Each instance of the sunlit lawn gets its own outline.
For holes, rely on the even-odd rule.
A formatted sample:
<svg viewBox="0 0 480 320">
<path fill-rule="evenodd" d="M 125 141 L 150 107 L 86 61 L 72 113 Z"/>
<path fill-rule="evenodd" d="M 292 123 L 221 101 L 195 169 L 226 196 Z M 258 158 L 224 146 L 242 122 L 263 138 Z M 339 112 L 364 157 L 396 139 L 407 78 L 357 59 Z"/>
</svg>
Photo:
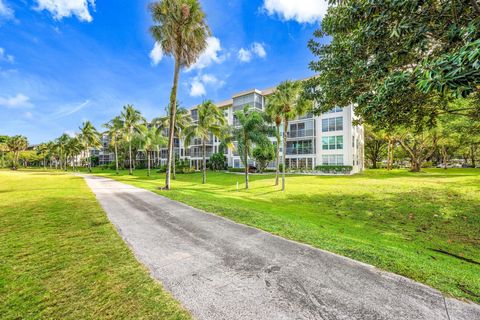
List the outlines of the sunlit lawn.
<svg viewBox="0 0 480 320">
<path fill-rule="evenodd" d="M 161 191 L 157 188 L 163 184 L 163 175 L 154 174 L 152 178 L 146 178 L 146 171 L 136 171 L 134 176 L 129 176 L 124 170 L 119 177 L 112 172 L 98 170 L 97 173 L 140 187 L 148 189 L 173 199 L 282 236 L 350 257 L 411 278 L 429 285 L 454 296 L 467 298 L 480 303 L 480 169 L 432 169 L 422 173 L 371 171 L 355 176 L 287 176 L 287 190 L 284 194 L 274 184 L 274 176 L 251 176 L 251 190 L 237 190 L 237 181 L 242 189 L 243 175 L 209 172 L 207 185 L 201 185 L 201 174 L 178 175 L 171 191 Z"/>
<path fill-rule="evenodd" d="M 136 259 L 109 222 L 104 212 L 82 178 L 71 175 L 40 171 L 14 172 L 0 170 L 0 319 L 190 319 L 188 315 L 170 295 L 163 291 L 160 285 L 152 279 Z"/>
</svg>

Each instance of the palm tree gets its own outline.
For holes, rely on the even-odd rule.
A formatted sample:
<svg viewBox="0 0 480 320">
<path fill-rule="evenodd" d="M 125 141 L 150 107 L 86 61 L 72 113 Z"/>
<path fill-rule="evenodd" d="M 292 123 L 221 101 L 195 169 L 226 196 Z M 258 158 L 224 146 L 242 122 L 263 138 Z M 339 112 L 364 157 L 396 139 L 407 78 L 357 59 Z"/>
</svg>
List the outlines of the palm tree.
<svg viewBox="0 0 480 320">
<path fill-rule="evenodd" d="M 286 162 L 287 140 L 287 136 L 289 121 L 297 117 L 307 113 L 313 108 L 313 102 L 305 97 L 304 93 L 305 91 L 303 82 L 299 81 L 283 81 L 276 89 L 269 100 L 269 104 L 274 105 L 278 108 L 278 112 L 281 116 L 282 121 L 284 125 L 283 138 L 282 169 L 282 191 L 285 191 L 285 176 Z M 274 108 L 273 105 L 269 108 Z"/>
<path fill-rule="evenodd" d="M 19 135 L 8 138 L 7 143 L 8 150 L 13 153 L 13 159 L 12 168 L 13 170 L 17 170 L 18 166 L 18 161 L 20 152 L 26 150 L 28 147 L 28 141 L 26 137 L 24 136 Z"/>
<path fill-rule="evenodd" d="M 7 143 L 8 140 L 5 140 L 5 142 L 0 142 L 0 146 L 1 160 L 1 167 L 2 169 L 5 165 L 5 153 L 8 152 L 9 149 Z"/>
<path fill-rule="evenodd" d="M 115 158 L 116 172 L 117 176 L 119 174 L 118 151 L 118 143 L 121 138 L 122 130 L 124 128 L 124 124 L 121 117 L 117 116 L 111 120 L 107 123 L 102 126 L 108 130 L 104 133 L 106 133 L 110 139 L 110 143 L 113 144 L 114 148 Z"/>
<path fill-rule="evenodd" d="M 155 40 L 161 47 L 165 55 L 173 56 L 175 62 L 174 71 L 173 83 L 170 96 L 169 110 L 170 124 L 176 124 L 177 89 L 179 80 L 179 72 L 182 67 L 187 68 L 195 63 L 199 57 L 207 47 L 207 39 L 210 35 L 210 31 L 206 23 L 206 18 L 198 0 L 161 0 L 152 4 L 150 8 L 155 25 L 151 27 L 151 32 Z M 169 131 L 168 151 L 165 189 L 170 189 L 170 181 L 174 139 L 175 126 L 171 125 Z"/>
<path fill-rule="evenodd" d="M 202 142 L 202 156 L 203 160 L 202 177 L 202 183 L 206 184 L 206 148 L 207 140 L 211 139 L 212 135 L 220 137 L 224 131 L 226 124 L 226 120 L 222 112 L 212 101 L 208 100 L 198 106 L 198 122 L 189 127 L 186 131 L 185 138 L 185 148 L 187 148 L 193 138 L 200 138 Z"/>
<path fill-rule="evenodd" d="M 60 165 L 60 169 L 67 170 L 66 155 L 66 148 L 67 144 L 71 137 L 66 134 L 62 134 L 59 138 L 56 139 L 55 144 L 58 154 Z"/>
<path fill-rule="evenodd" d="M 237 143 L 238 151 L 245 168 L 245 186 L 247 190 L 249 187 L 249 171 L 248 160 L 251 156 L 254 145 L 260 148 L 271 148 L 271 143 L 267 136 L 272 132 L 263 115 L 256 111 L 251 111 L 250 106 L 246 105 L 244 109 L 236 112 L 235 115 L 240 127 L 234 129 L 233 138 Z"/>
<path fill-rule="evenodd" d="M 180 108 L 177 104 L 177 112 L 176 119 L 174 127 L 175 133 L 174 131 L 175 136 L 179 139 L 180 142 L 184 142 L 185 136 L 185 130 L 191 126 L 193 122 L 193 120 L 191 116 L 190 111 L 184 108 Z M 168 129 L 170 126 L 170 118 L 167 114 L 167 116 L 153 119 L 152 124 L 158 128 L 158 130 L 163 132 L 164 129 Z M 175 181 L 176 177 L 176 159 L 175 155 L 172 164 L 172 171 L 173 169 L 172 177 Z"/>
<path fill-rule="evenodd" d="M 154 125 L 150 125 L 149 127 L 145 126 L 141 131 L 141 139 L 142 139 L 141 143 L 142 147 L 141 147 L 145 152 L 147 156 L 147 165 L 148 175 L 150 178 L 151 172 L 151 153 L 155 151 L 160 145 L 166 145 L 166 139 L 161 133 L 162 131 L 157 129 Z"/>
<path fill-rule="evenodd" d="M 124 106 L 120 117 L 123 124 L 123 136 L 124 140 L 128 143 L 129 149 L 129 175 L 133 175 L 132 158 L 132 141 L 134 138 L 135 133 L 140 133 L 141 127 L 146 121 L 142 116 L 140 112 L 131 105 Z"/>
<path fill-rule="evenodd" d="M 79 129 L 80 129 L 80 134 L 79 138 L 84 147 L 84 149 L 87 153 L 89 157 L 88 162 L 88 169 L 91 173 L 91 166 L 92 158 L 90 154 L 90 148 L 95 148 L 101 146 L 100 135 L 99 133 L 90 121 L 85 121 L 82 125 Z"/>
<path fill-rule="evenodd" d="M 70 138 L 67 142 L 65 146 L 65 153 L 67 160 L 69 157 L 72 163 L 72 168 L 74 172 L 76 169 L 76 161 L 77 157 L 81 154 L 85 147 L 83 143 L 80 138 L 81 137 L 73 137 L 75 138 Z"/>
<path fill-rule="evenodd" d="M 271 121 L 275 123 L 276 152 L 275 151 L 276 171 L 276 175 L 275 184 L 277 187 L 279 183 L 280 163 L 280 151 L 281 137 L 280 130 L 282 122 L 282 110 L 283 108 L 281 104 L 276 104 L 274 99 L 267 98 L 265 113 L 269 116 Z"/>
<path fill-rule="evenodd" d="M 37 154 L 38 155 L 42 156 L 43 160 L 43 165 L 45 170 L 46 170 L 47 160 L 48 151 L 48 147 L 46 143 L 42 143 L 35 147 Z"/>
</svg>

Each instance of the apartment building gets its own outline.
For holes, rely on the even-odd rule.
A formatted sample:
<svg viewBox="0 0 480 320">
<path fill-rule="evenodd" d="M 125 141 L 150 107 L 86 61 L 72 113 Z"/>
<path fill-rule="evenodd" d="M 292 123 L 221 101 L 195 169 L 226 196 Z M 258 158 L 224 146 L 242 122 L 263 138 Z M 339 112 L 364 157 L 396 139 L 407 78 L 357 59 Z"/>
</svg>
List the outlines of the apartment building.
<svg viewBox="0 0 480 320">
<path fill-rule="evenodd" d="M 352 107 L 336 108 L 326 113 L 317 116 L 309 114 L 294 119 L 289 124 L 287 135 L 286 164 L 287 168 L 296 169 L 313 170 L 318 165 L 339 165 L 352 166 L 352 173 L 362 172 L 364 168 L 364 136 L 363 127 L 354 125 L 355 116 Z M 229 125 L 234 126 L 238 125 L 234 113 L 242 109 L 247 105 L 261 112 L 265 110 L 266 100 L 274 91 L 275 87 L 264 90 L 254 89 L 238 93 L 230 99 L 217 103 L 218 107 L 222 109 Z M 175 152 L 180 159 L 189 161 L 192 168 L 201 169 L 202 165 L 202 143 L 200 139 L 193 139 L 187 150 L 182 142 L 176 138 L 174 144 Z M 243 164 L 236 150 L 226 150 L 225 154 L 229 167 L 242 168 Z M 206 145 L 206 155 L 208 159 L 213 153 L 219 152 L 221 141 L 216 137 L 212 135 Z M 163 149 L 159 152 L 160 159 L 152 159 L 156 163 L 166 164 L 167 150 Z M 100 154 L 100 163 L 107 163 L 109 157 L 108 152 L 105 147 Z M 195 106 L 190 110 L 193 121 L 198 121 L 198 113 Z M 252 159 L 248 165 L 256 165 Z M 271 162 L 270 168 L 274 168 L 275 164 Z M 282 143 L 281 150 L 281 156 L 284 152 Z M 283 138 L 283 124 L 281 133 Z M 276 142 L 272 136 L 272 142 Z"/>
</svg>

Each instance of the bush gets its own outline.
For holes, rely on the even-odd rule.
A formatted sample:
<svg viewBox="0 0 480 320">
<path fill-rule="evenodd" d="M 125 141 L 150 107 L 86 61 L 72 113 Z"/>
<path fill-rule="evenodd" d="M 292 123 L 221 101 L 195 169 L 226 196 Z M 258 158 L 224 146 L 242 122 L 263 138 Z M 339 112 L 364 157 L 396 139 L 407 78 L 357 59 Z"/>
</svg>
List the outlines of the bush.
<svg viewBox="0 0 480 320">
<path fill-rule="evenodd" d="M 166 165 L 162 165 L 162 167 L 161 165 L 157 171 L 157 173 L 166 173 L 167 166 Z"/>
<path fill-rule="evenodd" d="M 433 167 L 433 165 L 432 161 L 427 161 L 422 164 L 422 168 L 428 168 Z"/>
<path fill-rule="evenodd" d="M 191 174 L 196 172 L 197 171 L 193 168 L 189 167 L 183 167 L 181 171 L 178 173 L 187 174 Z"/>
<path fill-rule="evenodd" d="M 227 166 L 226 163 L 226 159 L 224 154 L 222 153 L 214 153 L 210 158 L 208 165 L 209 168 L 214 171 L 225 170 Z"/>
<path fill-rule="evenodd" d="M 351 166 L 330 165 L 320 165 L 315 167 L 316 170 L 324 173 L 343 174 L 349 174 L 353 169 L 353 167 Z"/>
<path fill-rule="evenodd" d="M 229 167 L 228 170 L 230 172 L 240 173 L 239 172 L 243 173 L 246 170 L 243 168 L 235 168 Z"/>
</svg>

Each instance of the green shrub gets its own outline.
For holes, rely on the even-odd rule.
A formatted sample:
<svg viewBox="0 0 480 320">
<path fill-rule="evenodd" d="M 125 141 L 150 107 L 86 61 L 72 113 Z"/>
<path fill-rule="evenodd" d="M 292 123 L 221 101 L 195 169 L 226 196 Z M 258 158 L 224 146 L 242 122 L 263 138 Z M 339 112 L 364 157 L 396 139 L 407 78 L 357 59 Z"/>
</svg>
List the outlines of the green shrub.
<svg viewBox="0 0 480 320">
<path fill-rule="evenodd" d="M 230 172 L 237 172 L 235 173 L 242 172 L 242 173 L 246 170 L 243 168 L 235 168 L 229 167 L 228 170 Z"/>
<path fill-rule="evenodd" d="M 422 164 L 422 168 L 428 168 L 433 167 L 433 165 L 432 161 L 427 161 Z"/>
<path fill-rule="evenodd" d="M 330 165 L 320 165 L 315 167 L 316 171 L 319 171 L 325 173 L 342 174 L 346 174 L 350 173 L 353 169 L 353 167 L 351 166 Z"/>
<path fill-rule="evenodd" d="M 197 171 L 194 168 L 190 167 L 183 167 L 181 171 L 178 172 L 180 173 L 185 174 L 189 174 L 194 173 Z"/>
</svg>

